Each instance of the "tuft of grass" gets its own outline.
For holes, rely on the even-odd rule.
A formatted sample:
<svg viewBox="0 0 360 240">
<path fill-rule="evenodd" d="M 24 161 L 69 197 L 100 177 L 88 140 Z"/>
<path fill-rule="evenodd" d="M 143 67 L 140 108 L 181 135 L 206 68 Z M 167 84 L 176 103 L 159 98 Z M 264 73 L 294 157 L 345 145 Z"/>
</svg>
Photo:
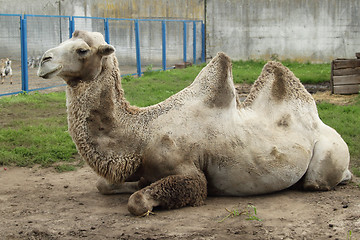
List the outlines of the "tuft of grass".
<svg viewBox="0 0 360 240">
<path fill-rule="evenodd" d="M 219 223 L 223 222 L 227 219 L 231 217 L 235 217 L 239 216 L 244 215 L 246 216 L 245 220 L 251 220 L 262 221 L 261 219 L 256 216 L 257 215 L 257 211 L 256 207 L 250 204 L 249 204 L 245 210 L 233 209 L 235 210 L 229 211 L 226 207 L 225 209 L 229 214 L 224 217 L 224 218 L 217 222 L 219 222 Z"/>
<path fill-rule="evenodd" d="M 126 75 L 122 77 L 122 82 L 124 83 L 125 82 L 129 82 L 134 80 L 136 78 L 132 75 Z"/>
<path fill-rule="evenodd" d="M 57 166 L 54 168 L 58 171 L 56 172 L 60 172 L 75 171 L 76 169 L 76 167 L 72 165 L 68 164 L 62 164 Z"/>
</svg>

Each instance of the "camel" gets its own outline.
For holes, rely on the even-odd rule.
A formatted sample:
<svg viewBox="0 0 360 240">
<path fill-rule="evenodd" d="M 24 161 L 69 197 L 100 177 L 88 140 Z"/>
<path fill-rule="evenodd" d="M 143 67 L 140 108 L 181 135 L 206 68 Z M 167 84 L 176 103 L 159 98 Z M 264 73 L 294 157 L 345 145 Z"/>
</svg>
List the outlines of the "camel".
<svg viewBox="0 0 360 240">
<path fill-rule="evenodd" d="M 278 62 L 270 62 L 266 64 L 245 101 L 241 103 L 237 97 L 233 81 L 231 60 L 223 53 L 218 53 L 201 71 L 191 85 L 160 103 L 146 107 L 132 106 L 125 98 L 114 47 L 106 43 L 100 33 L 76 30 L 70 39 L 44 53 L 38 71 L 39 76 L 46 79 L 56 76 L 63 78 L 67 85 L 66 94 L 69 132 L 81 156 L 100 177 L 97 187 L 101 194 L 132 193 L 128 201 L 128 211 L 135 215 L 147 215 L 156 207 L 168 209 L 203 205 L 207 195 L 232 196 L 244 196 L 264 194 L 282 190 L 297 184 L 306 190 L 331 190 L 338 184 L 351 180 L 351 174 L 348 169 L 350 156 L 347 145 L 336 131 L 320 120 L 314 100 L 291 71 Z"/>
</svg>

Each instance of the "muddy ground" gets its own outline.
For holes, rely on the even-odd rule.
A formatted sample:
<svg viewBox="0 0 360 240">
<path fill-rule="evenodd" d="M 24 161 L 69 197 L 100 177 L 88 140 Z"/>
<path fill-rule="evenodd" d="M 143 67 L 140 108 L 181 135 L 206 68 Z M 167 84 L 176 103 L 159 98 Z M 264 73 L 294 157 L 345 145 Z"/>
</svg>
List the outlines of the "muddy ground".
<svg viewBox="0 0 360 240">
<path fill-rule="evenodd" d="M 167 210 L 155 209 L 155 215 L 140 218 L 130 215 L 126 206 L 129 194 L 106 196 L 99 194 L 95 186 L 98 176 L 86 165 L 73 172 L 58 173 L 52 168 L 41 168 L 36 166 L 32 168 L 24 168 L 4 166 L 0 168 L 0 239 L 150 239 L 260 239 L 360 239 L 360 178 L 355 178 L 348 184 L 327 192 L 305 192 L 297 190 L 287 190 L 272 194 L 262 196 L 242 197 L 208 197 L 204 205 L 199 207 L 190 207 L 174 210 Z M 322 91 L 315 94 L 314 98 L 318 101 L 333 101 L 337 104 L 347 104 L 353 102 L 354 96 L 333 96 L 327 91 Z M 248 216 L 244 215 L 230 217 L 228 211 L 233 212 L 248 211 L 249 216 L 254 216 L 259 220 L 247 220 Z M 248 91 L 248 87 L 237 85 L 239 93 Z M 255 207 L 249 209 L 248 204 Z"/>
</svg>

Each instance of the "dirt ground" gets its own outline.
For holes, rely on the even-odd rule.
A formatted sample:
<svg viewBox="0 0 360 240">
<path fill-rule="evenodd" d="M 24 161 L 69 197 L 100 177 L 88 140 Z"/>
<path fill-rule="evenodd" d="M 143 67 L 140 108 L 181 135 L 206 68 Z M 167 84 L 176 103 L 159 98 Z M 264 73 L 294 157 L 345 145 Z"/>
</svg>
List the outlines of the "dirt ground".
<svg viewBox="0 0 360 240">
<path fill-rule="evenodd" d="M 155 214 L 147 217 L 133 217 L 127 210 L 127 201 L 130 195 L 126 194 L 106 196 L 99 194 L 95 186 L 98 176 L 86 165 L 73 172 L 58 173 L 52 168 L 41 168 L 37 166 L 30 168 L 25 168 L 4 166 L 0 168 L 0 239 L 135 239 L 195 239 L 199 240 L 212 239 L 328 239 L 351 240 L 360 239 L 360 179 L 355 177 L 351 183 L 327 192 L 307 192 L 291 189 L 268 195 L 247 197 L 208 197 L 204 205 L 199 207 L 189 207 L 173 210 L 167 210 L 155 209 Z M 318 91 L 313 97 L 318 101 L 333 101 L 337 104 L 350 104 L 356 96 L 336 96 L 330 95 L 329 91 Z M 247 211 L 261 220 L 247 220 L 245 215 L 235 216 L 226 218 L 229 214 L 228 210 L 234 212 Z M 239 92 L 246 95 L 250 86 L 237 86 Z M 252 210 L 248 205 L 252 205 L 256 208 L 257 214 Z"/>
<path fill-rule="evenodd" d="M 327 192 L 305 192 L 297 190 L 287 190 L 269 195 L 249 197 L 208 197 L 204 206 L 196 207 L 190 207 L 174 210 L 164 210 L 156 209 L 155 214 L 147 217 L 135 217 L 129 214 L 126 206 L 129 194 L 107 196 L 99 194 L 95 186 L 97 175 L 86 165 L 74 172 L 57 173 L 51 168 L 46 169 L 37 167 L 29 168 L 9 167 L 0 171 L 0 239 L 149 239 L 264 239 L 360 239 L 360 197 L 359 179 L 354 179 L 357 184 L 353 182 L 345 186 L 338 186 L 335 190 Z M 257 208 L 257 217 L 262 221 L 252 220 L 247 220 L 245 215 L 226 218 L 223 222 L 219 222 L 229 214 L 225 209 L 239 211 L 248 209 L 249 203 Z"/>
</svg>

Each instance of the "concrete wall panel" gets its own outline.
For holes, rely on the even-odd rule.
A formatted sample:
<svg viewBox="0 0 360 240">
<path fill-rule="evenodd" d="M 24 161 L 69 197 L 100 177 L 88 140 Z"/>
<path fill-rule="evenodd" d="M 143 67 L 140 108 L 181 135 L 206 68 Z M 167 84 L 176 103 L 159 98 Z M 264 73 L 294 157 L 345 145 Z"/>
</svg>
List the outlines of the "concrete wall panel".
<svg viewBox="0 0 360 240">
<path fill-rule="evenodd" d="M 337 57 L 353 58 L 360 47 L 360 37 L 359 33 L 360 21 L 359 9 L 360 1 L 356 0 L 329 0 L 323 1 L 311 0 L 214 0 L 206 1 L 207 55 L 213 56 L 220 51 L 226 52 L 234 59 L 268 59 L 272 56 L 277 56 L 281 59 L 289 59 L 301 61 L 328 62 Z"/>
</svg>

